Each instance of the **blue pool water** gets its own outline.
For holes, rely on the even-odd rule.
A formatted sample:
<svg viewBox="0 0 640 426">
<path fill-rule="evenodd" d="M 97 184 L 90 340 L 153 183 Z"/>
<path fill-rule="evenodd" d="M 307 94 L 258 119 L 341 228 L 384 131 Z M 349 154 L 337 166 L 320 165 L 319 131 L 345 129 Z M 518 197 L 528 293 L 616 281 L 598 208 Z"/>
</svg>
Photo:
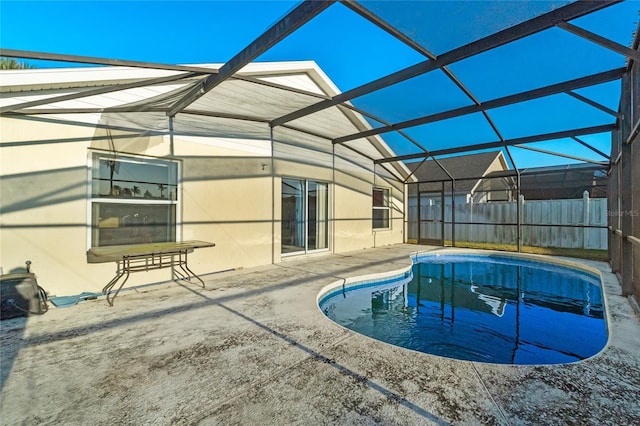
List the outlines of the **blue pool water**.
<svg viewBox="0 0 640 426">
<path fill-rule="evenodd" d="M 429 255 L 418 259 L 409 273 L 376 281 L 370 281 L 333 289 L 321 296 L 319 303 L 321 310 L 332 320 L 354 331 L 391 344 L 426 353 L 464 360 L 504 364 L 551 364 L 575 362 L 593 356 L 605 346 L 608 338 L 600 279 L 597 275 L 580 270 L 547 263 L 497 255 Z"/>
</svg>

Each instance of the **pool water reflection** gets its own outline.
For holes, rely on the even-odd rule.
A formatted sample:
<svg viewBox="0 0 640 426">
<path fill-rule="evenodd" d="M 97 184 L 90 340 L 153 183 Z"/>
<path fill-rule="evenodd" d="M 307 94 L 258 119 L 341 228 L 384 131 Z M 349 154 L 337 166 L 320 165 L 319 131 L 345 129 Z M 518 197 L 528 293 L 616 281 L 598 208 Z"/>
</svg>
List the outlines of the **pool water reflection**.
<svg viewBox="0 0 640 426">
<path fill-rule="evenodd" d="M 378 340 L 417 351 L 458 359 L 503 364 L 550 364 L 574 362 L 593 356 L 604 347 L 608 339 L 600 280 L 598 276 L 579 270 L 546 263 L 499 256 L 426 256 L 413 266 L 412 277 L 397 280 L 381 285 L 369 283 L 356 289 L 335 290 L 321 297 L 320 307 L 329 318 L 350 329 Z"/>
</svg>

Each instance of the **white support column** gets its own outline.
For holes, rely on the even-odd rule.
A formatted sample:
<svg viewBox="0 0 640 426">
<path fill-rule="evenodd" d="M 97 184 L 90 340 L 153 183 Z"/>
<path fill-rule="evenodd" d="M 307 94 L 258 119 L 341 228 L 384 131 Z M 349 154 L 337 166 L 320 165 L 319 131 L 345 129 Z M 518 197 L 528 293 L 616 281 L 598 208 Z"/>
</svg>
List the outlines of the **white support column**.
<svg viewBox="0 0 640 426">
<path fill-rule="evenodd" d="M 590 200 L 588 191 L 585 190 L 583 194 L 583 223 L 584 227 L 583 230 L 583 241 L 582 248 L 585 249 L 589 248 L 591 229 L 587 226 L 591 225 L 590 220 Z"/>
<path fill-rule="evenodd" d="M 520 191 L 518 190 L 518 199 L 516 212 L 517 218 L 517 252 L 521 252 L 524 239 L 522 231 L 522 221 L 523 211 L 525 200 L 524 195 L 520 194 Z M 520 184 L 518 183 L 518 189 Z M 520 180 L 518 175 L 518 180 Z M 530 232 L 530 229 L 527 230 Z"/>
</svg>

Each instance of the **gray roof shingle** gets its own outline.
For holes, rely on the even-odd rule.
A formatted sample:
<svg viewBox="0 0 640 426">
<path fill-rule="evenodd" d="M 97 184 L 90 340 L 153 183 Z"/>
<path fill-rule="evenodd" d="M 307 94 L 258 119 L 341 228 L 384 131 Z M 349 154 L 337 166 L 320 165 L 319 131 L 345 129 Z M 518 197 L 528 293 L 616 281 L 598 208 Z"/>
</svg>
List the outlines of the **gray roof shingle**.
<svg viewBox="0 0 640 426">
<path fill-rule="evenodd" d="M 475 178 L 471 180 L 464 180 L 456 181 L 456 192 L 470 192 L 472 188 L 476 185 L 479 179 L 477 179 L 485 174 L 491 165 L 501 153 L 500 151 L 493 151 L 481 153 L 438 159 L 439 163 L 456 179 Z M 419 182 L 436 182 L 438 183 L 422 184 L 420 187 L 422 191 L 439 191 L 441 187 L 440 181 L 450 181 L 449 176 L 432 160 L 428 160 L 423 163 L 418 162 L 412 163 L 408 163 L 407 167 L 412 171 Z"/>
</svg>

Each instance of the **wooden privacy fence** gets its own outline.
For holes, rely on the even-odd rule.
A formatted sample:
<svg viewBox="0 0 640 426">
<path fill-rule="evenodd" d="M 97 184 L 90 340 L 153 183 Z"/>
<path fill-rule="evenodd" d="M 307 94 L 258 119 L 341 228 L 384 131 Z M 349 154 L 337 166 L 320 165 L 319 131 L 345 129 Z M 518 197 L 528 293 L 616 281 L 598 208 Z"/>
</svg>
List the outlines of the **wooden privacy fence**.
<svg viewBox="0 0 640 426">
<path fill-rule="evenodd" d="M 546 247 L 598 249 L 607 249 L 607 199 L 590 199 L 586 192 L 582 199 L 547 200 L 524 201 L 521 197 L 521 236 L 523 245 Z M 488 203 L 455 204 L 455 241 L 479 242 L 499 244 L 517 244 L 517 202 L 492 202 Z M 417 203 L 410 200 L 409 209 L 408 238 L 416 238 L 419 230 L 421 240 L 439 240 L 442 232 L 442 211 L 440 205 L 422 205 L 420 209 L 420 222 L 419 229 L 416 219 Z M 452 240 L 451 205 L 446 205 L 444 213 L 445 222 L 444 231 L 446 240 Z"/>
</svg>

